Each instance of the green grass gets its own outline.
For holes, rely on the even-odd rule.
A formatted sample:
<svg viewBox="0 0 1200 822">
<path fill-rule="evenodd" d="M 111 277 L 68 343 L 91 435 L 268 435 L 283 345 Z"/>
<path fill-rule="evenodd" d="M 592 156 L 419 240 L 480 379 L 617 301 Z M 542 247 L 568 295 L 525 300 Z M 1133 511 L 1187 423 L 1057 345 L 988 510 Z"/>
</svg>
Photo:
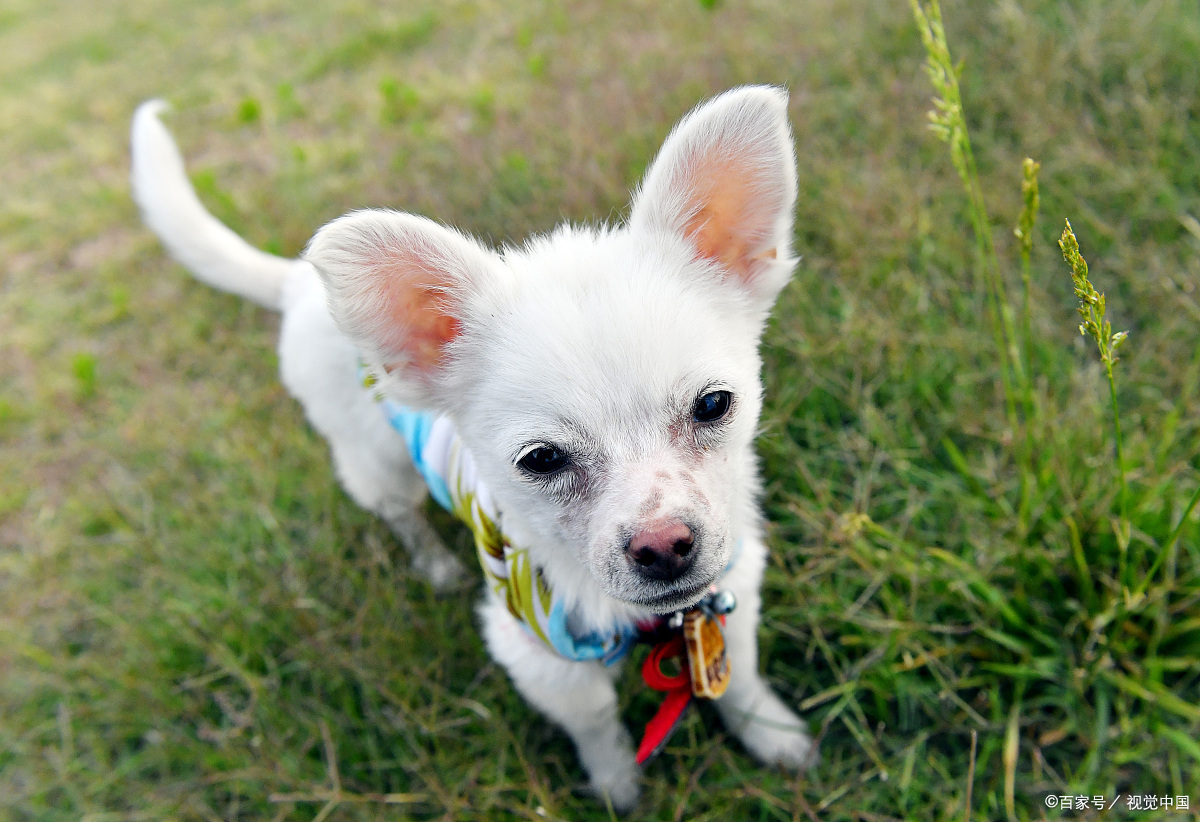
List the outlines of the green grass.
<svg viewBox="0 0 1200 822">
<path fill-rule="evenodd" d="M 17 0 L 0 17 L 0 591 L 0 819 L 609 818 L 581 789 L 583 777 L 567 741 L 525 705 L 486 655 L 465 602 L 433 597 L 385 529 L 337 490 L 324 446 L 277 383 L 274 316 L 192 282 L 141 226 L 127 193 L 127 121 L 139 100 L 162 95 L 205 203 L 255 245 L 294 255 L 319 224 L 353 207 L 384 204 L 423 213 L 499 243 L 571 219 L 613 218 L 671 124 L 699 99 L 742 81 L 788 83 L 801 168 L 796 243 L 805 260 L 777 309 L 765 342 L 767 401 L 761 444 L 772 550 L 760 637 L 770 680 L 821 732 L 823 762 L 802 779 L 755 765 L 708 710 L 695 711 L 644 776 L 646 819 L 966 820 L 971 819 L 1084 818 L 1045 808 L 1046 794 L 1187 794 L 1200 807 L 1200 456 L 1200 18 L 1187 0 L 948 4 L 943 11 L 987 223 L 980 225 L 944 145 L 926 128 L 932 90 L 909 5 L 846 2 L 566 4 L 186 4 L 141 0 L 96 4 Z M 1079 336 L 1073 281 L 1056 243 L 1069 217 L 1113 328 L 1127 330 L 1112 394 L 1092 341 Z M 1029 234 L 1029 323 L 1022 312 L 1022 159 L 1039 161 L 1040 213 Z M 629 675 L 621 690 L 626 720 L 637 727 L 653 713 L 653 699 Z M 1012 301 L 1016 322 L 997 348 L 988 300 Z M 1010 414 L 1001 368 L 1028 373 Z M 468 536 L 442 520 L 448 542 L 470 561 Z M 1121 425 L 1119 464 L 1113 436 L 1113 396 Z"/>
</svg>

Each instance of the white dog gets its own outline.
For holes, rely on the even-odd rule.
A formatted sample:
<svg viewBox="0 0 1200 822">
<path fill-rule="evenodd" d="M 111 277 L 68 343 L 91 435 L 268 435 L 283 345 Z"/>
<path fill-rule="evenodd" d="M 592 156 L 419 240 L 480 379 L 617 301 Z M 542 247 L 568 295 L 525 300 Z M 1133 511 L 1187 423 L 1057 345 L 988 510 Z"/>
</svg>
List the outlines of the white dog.
<svg viewBox="0 0 1200 822">
<path fill-rule="evenodd" d="M 381 210 L 353 211 L 318 230 L 300 261 L 259 253 L 205 212 L 188 182 L 179 153 L 157 116 L 162 102 L 142 104 L 132 121 L 133 189 L 145 220 L 175 257 L 203 281 L 283 313 L 279 351 L 283 382 L 331 447 L 340 482 L 357 502 L 384 519 L 410 552 L 413 563 L 436 587 L 452 584 L 463 571 L 420 514 L 427 489 L 475 531 L 488 590 L 480 609 L 488 648 L 529 702 L 570 734 L 594 789 L 624 811 L 638 800 L 638 772 L 630 737 L 618 717 L 614 683 L 619 661 L 638 634 L 667 615 L 694 608 L 716 585 L 737 597 L 723 629 L 730 679 L 717 707 L 727 725 L 761 761 L 800 768 L 813 758 L 804 725 L 759 675 L 756 633 L 766 552 L 756 498 L 760 487 L 753 444 L 761 406 L 759 340 L 772 305 L 796 265 L 790 247 L 796 190 L 795 161 L 783 90 L 747 86 L 722 94 L 689 114 L 672 132 L 636 194 L 627 225 L 583 228 L 564 225 L 517 248 L 490 249 L 454 230 L 412 214 Z"/>
</svg>

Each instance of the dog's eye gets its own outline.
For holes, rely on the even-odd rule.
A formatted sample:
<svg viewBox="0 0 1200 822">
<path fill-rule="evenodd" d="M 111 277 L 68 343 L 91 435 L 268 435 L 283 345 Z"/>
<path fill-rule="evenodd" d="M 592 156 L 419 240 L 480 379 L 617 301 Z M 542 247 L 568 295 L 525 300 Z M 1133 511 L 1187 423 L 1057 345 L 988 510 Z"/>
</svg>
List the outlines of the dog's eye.
<svg viewBox="0 0 1200 822">
<path fill-rule="evenodd" d="M 708 423 L 718 421 L 726 415 L 731 405 L 731 395 L 729 391 L 720 390 L 707 393 L 698 398 L 693 407 L 693 417 L 697 422 Z"/>
<path fill-rule="evenodd" d="M 560 450 L 551 446 L 539 446 L 526 453 L 518 462 L 519 466 L 530 473 L 538 475 L 546 475 L 555 473 L 565 467 L 569 460 L 568 456 Z"/>
</svg>

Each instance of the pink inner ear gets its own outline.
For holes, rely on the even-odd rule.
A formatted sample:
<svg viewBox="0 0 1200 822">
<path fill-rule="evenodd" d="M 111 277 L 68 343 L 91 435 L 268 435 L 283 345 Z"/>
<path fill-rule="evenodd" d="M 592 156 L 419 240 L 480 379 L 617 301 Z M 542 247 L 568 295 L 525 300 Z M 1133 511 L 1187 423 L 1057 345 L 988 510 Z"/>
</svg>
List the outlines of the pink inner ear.
<svg viewBox="0 0 1200 822">
<path fill-rule="evenodd" d="M 762 248 L 773 227 L 773 216 L 780 206 L 769 185 L 758 179 L 764 172 L 750 157 L 742 156 L 715 158 L 689 171 L 688 187 L 693 193 L 691 199 L 696 206 L 684 227 L 685 234 L 695 243 L 700 256 L 721 264 L 744 281 L 751 278 L 759 261 L 776 258 L 778 252 L 774 247 Z"/>
<path fill-rule="evenodd" d="M 409 293 L 410 304 L 399 321 L 405 322 L 403 348 L 411 365 L 421 371 L 430 371 L 441 365 L 446 345 L 457 336 L 460 327 L 457 320 L 442 310 L 443 297 L 431 289 L 418 288 Z"/>
<path fill-rule="evenodd" d="M 445 276 L 414 259 L 390 259 L 378 267 L 387 270 L 388 274 L 381 278 L 377 293 L 380 310 L 376 320 L 379 324 L 378 332 L 385 351 L 400 355 L 397 359 L 421 374 L 431 372 L 442 364 L 446 345 L 458 335 L 460 328 L 458 320 L 449 313 L 446 296 L 440 282 Z M 389 362 L 384 365 L 390 371 L 400 366 L 400 362 Z"/>
</svg>

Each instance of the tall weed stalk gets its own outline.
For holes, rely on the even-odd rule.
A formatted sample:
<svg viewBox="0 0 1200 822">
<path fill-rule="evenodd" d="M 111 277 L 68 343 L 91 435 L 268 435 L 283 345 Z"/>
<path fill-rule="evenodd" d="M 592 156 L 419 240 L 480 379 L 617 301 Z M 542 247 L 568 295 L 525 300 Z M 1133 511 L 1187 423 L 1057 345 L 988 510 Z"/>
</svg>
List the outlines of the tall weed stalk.
<svg viewBox="0 0 1200 822">
<path fill-rule="evenodd" d="M 1000 372 L 1008 424 L 1014 439 L 1020 435 L 1020 425 L 1017 409 L 1017 391 L 1021 395 L 1027 430 L 1032 422 L 1033 404 L 1029 376 L 1018 348 L 1011 308 L 1006 295 L 1003 277 L 965 119 L 959 83 L 960 68 L 952 60 L 937 0 L 931 0 L 924 8 L 918 0 L 909 0 L 926 53 L 925 69 L 935 90 L 934 109 L 929 112 L 930 129 L 949 146 L 952 163 L 959 175 L 968 199 L 968 214 L 976 241 L 977 263 L 987 292 L 995 347 L 1000 358 Z M 1033 478 L 1033 449 L 1028 434 L 1021 458 L 1022 492 L 1021 527 L 1024 531 Z M 1030 233 L 1036 215 L 1037 203 L 1036 164 L 1029 160 L 1026 165 L 1026 209 L 1020 229 L 1027 223 Z M 1026 278 L 1025 327 L 1029 327 L 1028 277 Z"/>
<path fill-rule="evenodd" d="M 1097 344 L 1109 387 L 1114 434 L 1115 456 L 1119 479 L 1119 499 L 1120 521 L 1118 532 L 1120 555 L 1119 577 L 1124 581 L 1127 577 L 1130 524 L 1128 516 L 1128 494 L 1123 452 L 1119 409 L 1115 384 L 1114 367 L 1119 358 L 1116 352 L 1128 337 L 1128 333 L 1123 331 L 1114 333 L 1106 316 L 1106 302 L 1104 294 L 1097 292 L 1088 277 L 1088 266 L 1080 251 L 1076 237 L 1067 219 L 1059 244 L 1065 261 L 1070 265 L 1075 293 L 1081 302 L 1078 311 L 1082 319 L 1079 326 L 1080 334 L 1091 337 Z"/>
<path fill-rule="evenodd" d="M 1031 477 L 1033 470 L 1034 438 L 1033 426 L 1035 413 L 1032 383 L 1034 373 L 1031 298 L 1031 257 L 1034 229 L 1040 205 L 1040 196 L 1038 180 L 1039 163 L 1030 158 L 1025 158 L 1022 165 L 1022 196 L 1023 204 L 1014 233 L 1019 243 L 1023 292 L 1022 317 L 1025 378 L 1022 385 L 1025 422 L 1025 451 L 1022 461 L 1028 470 L 1023 474 L 1022 491 L 1019 509 L 1019 519 L 1023 529 L 1027 527 L 1033 492 Z"/>
</svg>

